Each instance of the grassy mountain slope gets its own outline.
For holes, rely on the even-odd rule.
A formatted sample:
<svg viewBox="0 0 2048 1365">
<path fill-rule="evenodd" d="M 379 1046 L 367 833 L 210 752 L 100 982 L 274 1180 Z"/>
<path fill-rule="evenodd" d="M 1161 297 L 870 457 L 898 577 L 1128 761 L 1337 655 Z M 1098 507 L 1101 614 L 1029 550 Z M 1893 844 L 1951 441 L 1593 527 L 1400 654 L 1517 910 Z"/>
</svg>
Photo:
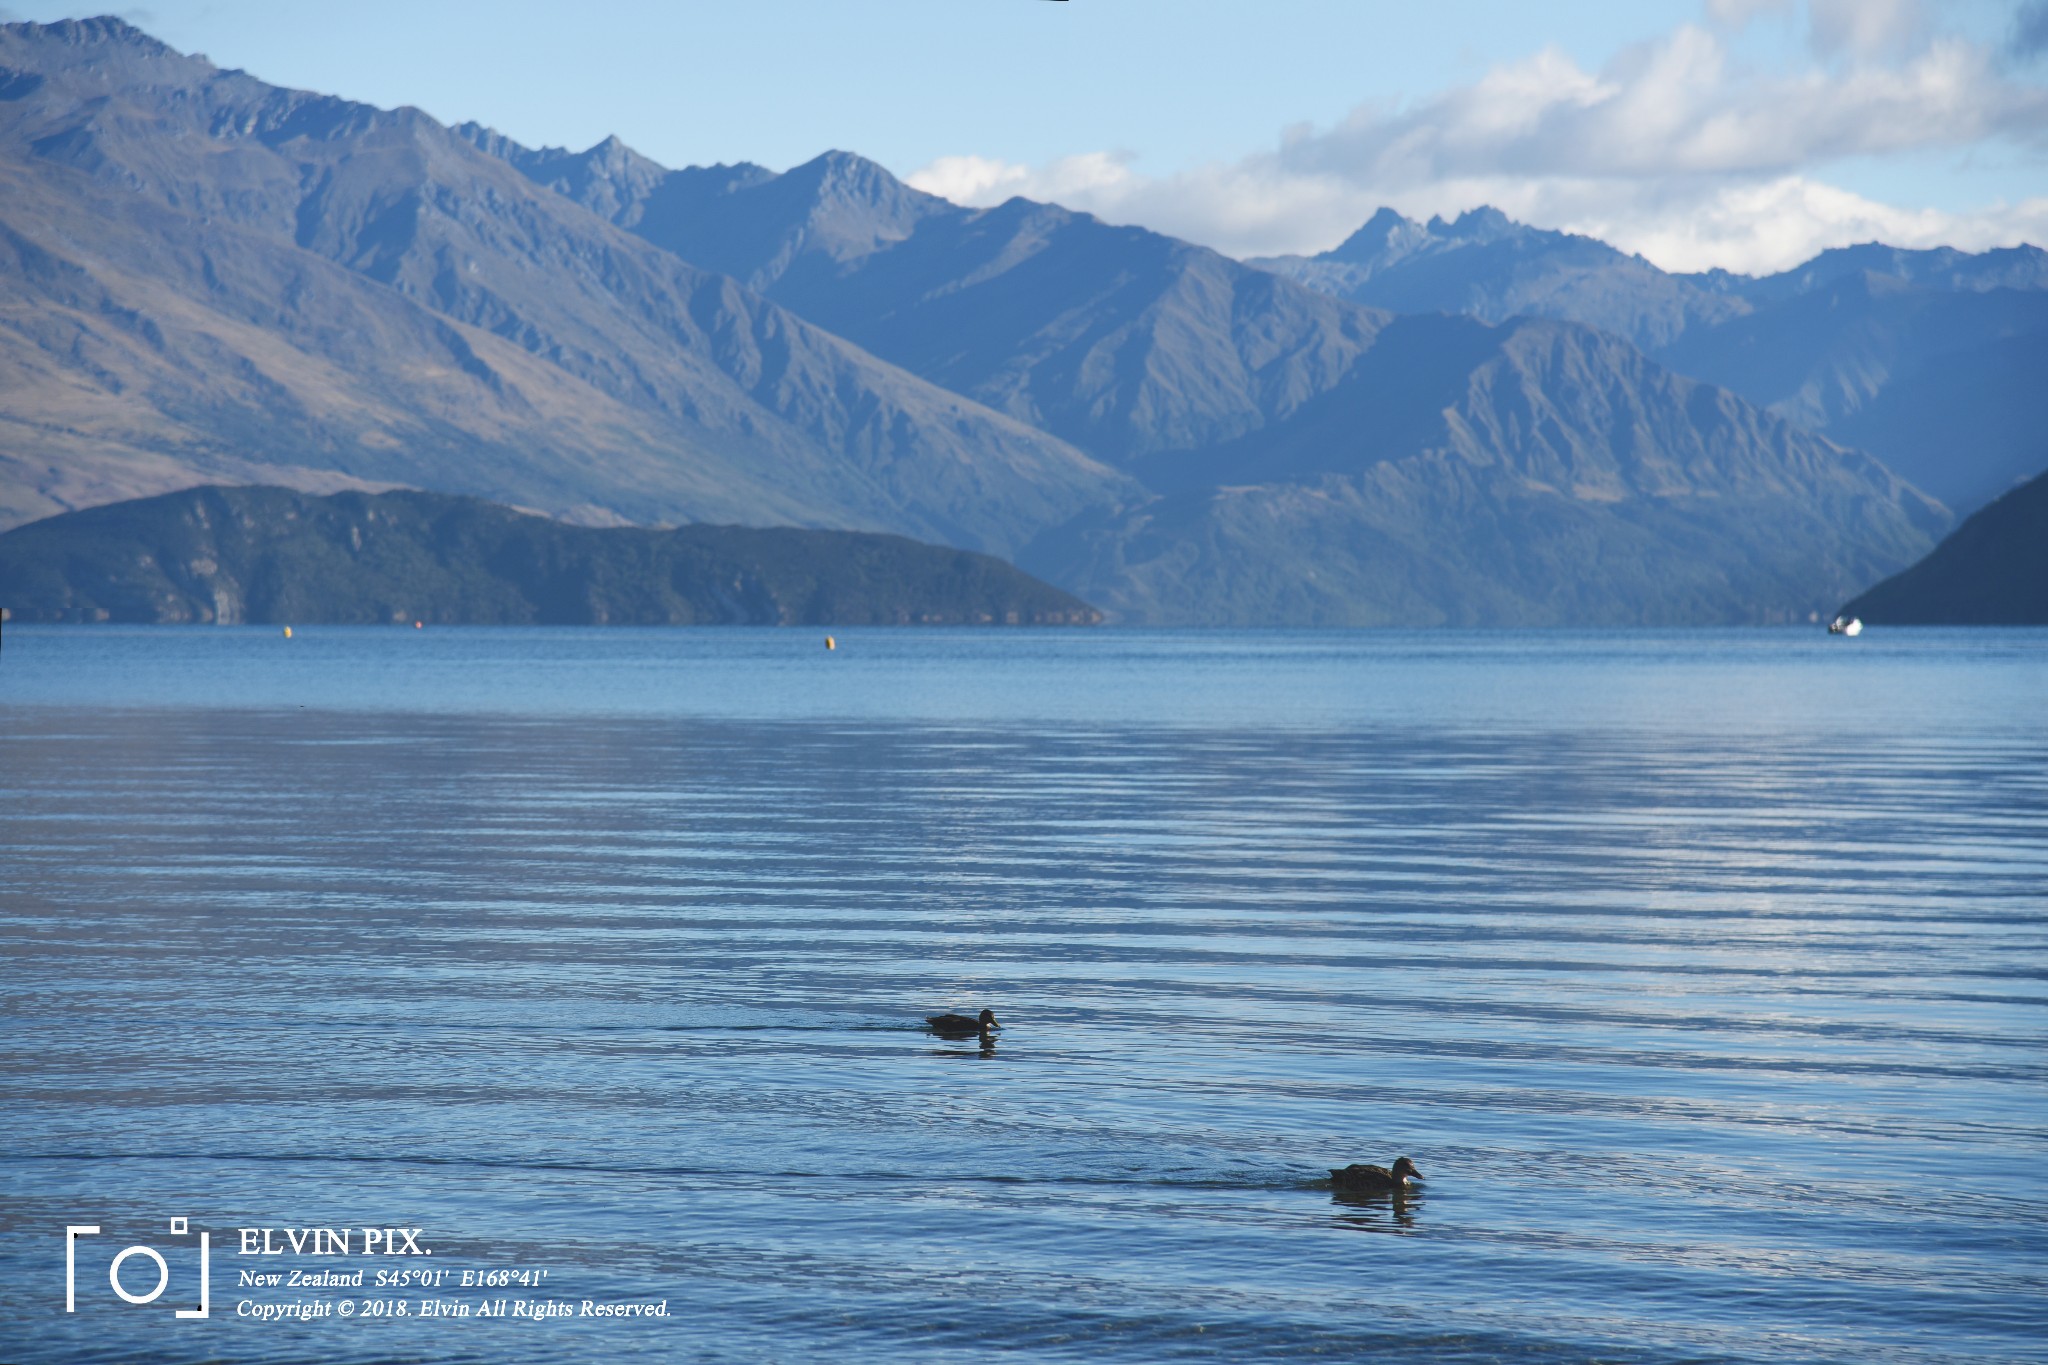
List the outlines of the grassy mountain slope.
<svg viewBox="0 0 2048 1365">
<path fill-rule="evenodd" d="M 2048 625 L 2048 474 L 2008 492 L 1968 518 L 1924 560 L 1869 589 L 1842 608 L 1842 612 L 1879 624 L 1983 625 Z"/>
<path fill-rule="evenodd" d="M 91 497 L 285 466 L 331 481 L 422 484 L 503 498 L 595 520 L 724 519 L 883 528 L 1002 549 L 1120 489 L 1118 477 L 1060 441 L 888 365 L 719 276 L 695 268 L 580 209 L 413 110 L 386 111 L 275 87 L 173 52 L 115 19 L 0 27 L 0 64 L 12 72 L 0 110 L 0 291 L 0 421 L 11 434 L 0 475 L 9 521 Z"/>
</svg>

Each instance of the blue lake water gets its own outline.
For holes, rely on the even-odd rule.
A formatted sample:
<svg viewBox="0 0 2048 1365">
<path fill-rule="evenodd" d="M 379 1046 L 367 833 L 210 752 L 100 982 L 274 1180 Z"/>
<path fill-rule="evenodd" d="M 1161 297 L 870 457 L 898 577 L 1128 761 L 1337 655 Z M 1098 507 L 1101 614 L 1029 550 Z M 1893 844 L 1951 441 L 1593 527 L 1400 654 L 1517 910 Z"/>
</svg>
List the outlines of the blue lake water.
<svg viewBox="0 0 2048 1365">
<path fill-rule="evenodd" d="M 25 629 L 0 646 L 0 1360 L 1205 1360 L 2048 1361 L 2048 631 L 1506 633 L 838 632 L 715 630 Z M 247 1288 L 243 1270 L 322 1269 L 321 1259 L 237 1255 L 241 1227 L 416 1227 L 434 1259 L 345 1256 L 337 1267 L 546 1271 L 525 1288 Z M 666 1305 L 664 1318 L 420 1318 L 430 1299 L 472 1310 L 492 1299 Z M 1406 1200 L 1338 1200 L 1325 1168 L 1409 1154 L 1428 1179 Z M 167 1294 L 140 1306 L 113 1297 L 108 1261 L 133 1243 L 165 1256 Z M 991 1005 L 1006 1025 L 992 1051 L 923 1033 L 924 1013 Z M 212 1236 L 210 1317 L 175 1319 L 197 1299 L 194 1237 Z M 77 1245 L 75 1312 L 64 1311 L 66 1225 L 100 1227 Z M 263 1322 L 260 1306 L 326 1303 L 329 1317 Z M 121 1273 L 139 1295 L 157 1276 L 144 1256 Z"/>
</svg>

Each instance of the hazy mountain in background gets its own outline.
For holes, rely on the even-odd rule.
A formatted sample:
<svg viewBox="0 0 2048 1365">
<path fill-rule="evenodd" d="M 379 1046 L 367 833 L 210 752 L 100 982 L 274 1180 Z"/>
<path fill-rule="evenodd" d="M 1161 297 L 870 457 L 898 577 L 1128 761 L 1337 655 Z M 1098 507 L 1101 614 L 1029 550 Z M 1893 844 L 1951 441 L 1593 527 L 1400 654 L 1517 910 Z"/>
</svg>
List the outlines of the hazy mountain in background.
<svg viewBox="0 0 2048 1365">
<path fill-rule="evenodd" d="M 1881 276 L 1943 292 L 1978 292 L 2002 289 L 2048 291 L 2048 252 L 2030 245 L 1968 253 L 1953 248 L 1909 249 L 1872 243 L 1825 250 L 1804 264 L 1777 274 L 1753 279 L 1724 272 L 1680 278 L 1717 281 L 1760 305 L 1810 293 L 1846 277 L 1862 275 Z"/>
<path fill-rule="evenodd" d="M 0 315 L 0 514 L 9 523 L 54 509 L 213 479 L 410 484 L 473 493 L 594 520 L 715 520 L 879 528 L 1000 551 L 1124 489 L 1123 480 L 1057 439 L 890 366 L 717 275 L 697 269 L 544 189 L 415 110 L 388 111 L 273 87 L 176 53 L 115 19 L 0 28 Z"/>
<path fill-rule="evenodd" d="M 1067 525 L 1027 549 L 1019 562 L 1042 573 L 1058 563 L 1064 581 L 1109 610 L 1141 618 L 1254 624 L 1270 617 L 1326 625 L 1729 623 L 1810 619 L 1928 544 L 1949 524 L 1949 514 L 1866 456 L 1846 451 L 1725 391 L 1667 372 L 1619 340 L 1578 325 L 1526 319 L 1497 328 L 1467 317 L 1425 316 L 1397 319 L 1344 382 L 1279 425 L 1181 464 L 1135 467 L 1162 495 L 1132 509 Z"/>
<path fill-rule="evenodd" d="M 1689 333 L 1659 355 L 1671 367 L 1731 388 L 1815 430 L 1871 451 L 1906 478 L 1959 510 L 1975 509 L 2048 465 L 2048 291 L 2005 287 L 1952 289 L 1861 270 L 1833 276 L 1718 326 Z"/>
<path fill-rule="evenodd" d="M 1972 254 L 1949 249 L 1910 250 L 1872 244 L 1830 250 L 1791 270 L 1758 279 L 1730 274 L 1674 275 L 1591 238 L 1531 228 L 1488 208 L 1422 225 L 1384 208 L 1344 244 L 1320 256 L 1267 258 L 1252 263 L 1336 296 L 1404 312 L 1462 313 L 1497 322 L 1520 314 L 1582 322 L 1628 339 L 1674 370 L 1718 384 L 1845 444 L 1866 448 L 1925 491 L 1960 509 L 1971 509 L 2048 466 L 2039 433 L 2048 410 L 2048 252 L 2029 246 Z"/>
<path fill-rule="evenodd" d="M 2048 625 L 2048 476 L 2042 476 L 2014 489 L 1972 515 L 1920 563 L 1880 583 L 1848 603 L 1841 611 L 1875 624 L 1980 625 Z"/>
<path fill-rule="evenodd" d="M 1521 315 L 1582 322 L 1627 339 L 1645 351 L 1655 351 L 1696 327 L 1748 313 L 1748 302 L 1700 280 L 1668 274 L 1646 261 L 1589 237 L 1533 228 L 1510 220 L 1497 209 L 1481 206 L 1448 222 L 1439 216 L 1420 224 L 1384 207 L 1346 241 L 1322 255 L 1257 258 L 1246 262 L 1334 296 L 1402 313 L 1464 313 L 1497 323 Z"/>
</svg>

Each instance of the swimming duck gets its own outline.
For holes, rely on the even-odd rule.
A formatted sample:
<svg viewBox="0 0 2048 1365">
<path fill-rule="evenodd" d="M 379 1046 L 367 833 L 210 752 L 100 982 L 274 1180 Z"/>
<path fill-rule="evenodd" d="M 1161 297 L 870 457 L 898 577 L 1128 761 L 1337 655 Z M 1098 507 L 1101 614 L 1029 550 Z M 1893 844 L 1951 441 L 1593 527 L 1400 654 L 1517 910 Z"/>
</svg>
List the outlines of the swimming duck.
<svg viewBox="0 0 2048 1365">
<path fill-rule="evenodd" d="M 1395 1161 L 1391 1170 L 1378 1165 L 1354 1163 L 1344 1168 L 1330 1170 L 1333 1189 L 1340 1194 L 1398 1194 L 1404 1192 L 1409 1182 L 1423 1180 L 1409 1157 L 1403 1156 Z"/>
<path fill-rule="evenodd" d="M 1000 1027 L 991 1009 L 983 1009 L 977 1017 L 951 1013 L 929 1016 L 927 1020 L 928 1028 L 943 1037 L 952 1038 L 965 1038 L 977 1036 L 987 1039 L 992 1030 Z"/>
</svg>

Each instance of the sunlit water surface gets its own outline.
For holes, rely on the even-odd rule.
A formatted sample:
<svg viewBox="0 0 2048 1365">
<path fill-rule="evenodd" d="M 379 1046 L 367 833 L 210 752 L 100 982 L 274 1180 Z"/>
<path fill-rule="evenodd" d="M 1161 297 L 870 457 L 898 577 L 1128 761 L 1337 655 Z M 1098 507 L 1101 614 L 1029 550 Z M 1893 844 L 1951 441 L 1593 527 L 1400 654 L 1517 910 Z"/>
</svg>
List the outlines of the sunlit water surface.
<svg viewBox="0 0 2048 1365">
<path fill-rule="evenodd" d="M 2048 1359 L 2048 632 L 1365 634 L 855 631 L 720 631 L 34 630 L 9 627 L 0 658 L 0 1357 L 9 1360 L 591 1360 L 1225 1359 L 1923 1361 Z M 657 1321 L 248 1321 L 231 1246 L 215 1248 L 211 1319 L 177 1322 L 167 1308 L 194 1293 L 182 1251 L 165 1301 L 131 1308 L 108 1293 L 105 1248 L 166 1238 L 178 1214 L 228 1240 L 238 1226 L 420 1226 L 440 1265 L 546 1267 L 548 1297 L 668 1301 Z M 1329 1166 L 1405 1154 L 1428 1178 L 1409 1200 L 1345 1203 L 1320 1182 Z M 925 1012 L 991 1004 L 1006 1025 L 992 1052 L 922 1033 Z M 74 1314 L 62 1312 L 64 1225 L 104 1228 Z"/>
</svg>

